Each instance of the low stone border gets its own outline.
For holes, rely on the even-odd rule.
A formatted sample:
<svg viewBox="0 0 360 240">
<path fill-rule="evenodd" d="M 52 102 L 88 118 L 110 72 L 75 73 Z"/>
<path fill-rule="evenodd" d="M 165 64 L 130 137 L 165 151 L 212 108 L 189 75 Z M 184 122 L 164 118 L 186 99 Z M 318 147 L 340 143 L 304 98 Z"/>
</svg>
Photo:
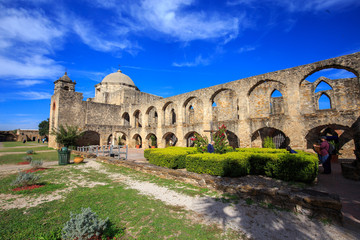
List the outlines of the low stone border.
<svg viewBox="0 0 360 240">
<path fill-rule="evenodd" d="M 157 166 L 147 163 L 142 163 L 123 160 L 118 160 L 108 157 L 97 157 L 96 159 L 100 161 L 129 168 L 146 173 L 152 174 L 162 178 L 177 180 L 195 185 L 200 187 L 204 187 L 224 193 L 229 193 L 238 195 L 242 199 L 250 198 L 257 201 L 264 201 L 280 208 L 286 209 L 304 214 L 310 217 L 331 219 L 342 224 L 342 215 L 341 211 L 342 205 L 338 195 L 318 191 L 310 189 L 295 187 L 286 182 L 262 176 L 253 176 L 251 175 L 239 178 L 218 177 L 205 174 L 200 174 L 189 172 L 184 169 L 175 170 Z"/>
</svg>

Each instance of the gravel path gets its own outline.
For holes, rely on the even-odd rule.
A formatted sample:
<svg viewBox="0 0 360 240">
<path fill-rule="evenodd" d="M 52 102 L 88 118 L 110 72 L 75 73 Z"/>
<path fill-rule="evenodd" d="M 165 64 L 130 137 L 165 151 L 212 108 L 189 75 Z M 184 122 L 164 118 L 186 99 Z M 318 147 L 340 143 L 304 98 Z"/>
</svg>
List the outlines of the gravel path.
<svg viewBox="0 0 360 240">
<path fill-rule="evenodd" d="M 220 226 L 225 230 L 230 229 L 244 233 L 247 238 L 254 239 L 360 239 L 360 234 L 346 229 L 340 226 L 322 223 L 300 214 L 296 215 L 294 213 L 265 208 L 255 204 L 248 204 L 241 199 L 238 204 L 220 202 L 211 197 L 193 197 L 178 193 L 165 187 L 159 186 L 153 183 L 137 180 L 128 176 L 116 173 L 107 172 L 103 165 L 92 159 L 87 159 L 86 164 L 76 165 L 69 165 L 66 167 L 73 167 L 86 172 L 93 168 L 101 173 L 105 174 L 115 182 L 123 183 L 127 188 L 136 189 L 139 193 L 161 201 L 168 205 L 177 206 L 190 211 L 189 218 L 197 222 L 208 224 L 216 224 Z M 33 207 L 45 201 L 49 201 L 58 200 L 64 197 L 64 192 L 72 191 L 74 187 L 64 189 L 54 192 L 51 195 L 43 196 L 37 199 L 33 199 L 11 195 L 0 194 L 0 208 L 5 209 L 27 207 Z M 0 174 L 5 174 L 18 170 L 20 166 L 8 165 L 6 169 L 0 166 Z M 84 182 L 79 185 L 90 187 L 106 184 L 99 182 Z M 47 166 L 57 164 L 57 162 L 46 162 Z M 18 198 L 12 202 L 8 200 Z"/>
<path fill-rule="evenodd" d="M 126 184 L 128 188 L 135 189 L 140 193 L 162 201 L 168 205 L 179 206 L 196 213 L 193 217 L 202 222 L 213 223 L 219 224 L 225 229 L 230 228 L 245 233 L 248 238 L 259 239 L 360 239 L 360 234 L 352 232 L 339 226 L 333 225 L 326 225 L 320 222 L 310 219 L 303 215 L 296 215 L 290 212 L 267 209 L 256 205 L 249 205 L 242 201 L 237 204 L 224 203 L 216 201 L 210 197 L 195 197 L 187 196 L 149 182 L 139 181 L 120 174 L 107 172 L 97 161 L 89 161 L 84 168 L 93 168 L 100 172 L 108 175 L 108 177 L 116 181 Z"/>
</svg>

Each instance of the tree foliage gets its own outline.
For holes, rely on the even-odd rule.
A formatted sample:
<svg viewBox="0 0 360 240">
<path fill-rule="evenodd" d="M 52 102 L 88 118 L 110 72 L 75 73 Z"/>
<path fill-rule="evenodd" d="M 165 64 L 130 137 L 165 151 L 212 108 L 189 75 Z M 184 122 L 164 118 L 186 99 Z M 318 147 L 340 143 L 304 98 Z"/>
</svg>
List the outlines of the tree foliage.
<svg viewBox="0 0 360 240">
<path fill-rule="evenodd" d="M 40 122 L 38 126 L 39 130 L 39 135 L 42 136 L 47 136 L 49 133 L 49 117 L 48 119 L 41 122 L 41 124 Z"/>
<path fill-rule="evenodd" d="M 274 143 L 272 138 L 268 136 L 266 137 L 265 137 L 263 145 L 264 148 L 276 148 L 276 147 L 275 143 Z"/>
<path fill-rule="evenodd" d="M 56 139 L 55 139 L 57 143 L 64 145 L 66 147 L 72 146 L 76 146 L 76 143 L 79 138 L 83 135 L 83 132 L 76 126 L 70 126 L 66 125 L 65 127 L 62 125 L 60 125 L 58 129 L 54 128 L 52 130 L 50 134 L 53 135 L 55 135 Z"/>
</svg>

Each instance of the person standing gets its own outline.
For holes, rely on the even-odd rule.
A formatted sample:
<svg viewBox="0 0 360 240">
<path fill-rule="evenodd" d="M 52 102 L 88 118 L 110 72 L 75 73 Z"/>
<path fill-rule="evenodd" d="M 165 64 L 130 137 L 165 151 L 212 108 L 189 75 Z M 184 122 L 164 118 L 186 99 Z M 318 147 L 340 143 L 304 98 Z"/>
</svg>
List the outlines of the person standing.
<svg viewBox="0 0 360 240">
<path fill-rule="evenodd" d="M 322 136 L 321 138 L 320 151 L 319 158 L 323 166 L 324 170 L 323 174 L 330 174 L 331 172 L 331 165 L 329 151 L 329 144 L 326 139 L 326 136 Z"/>
<path fill-rule="evenodd" d="M 215 150 L 214 147 L 215 142 L 213 141 L 212 140 L 210 144 L 208 144 L 207 149 L 208 152 L 210 153 L 214 153 Z"/>
</svg>

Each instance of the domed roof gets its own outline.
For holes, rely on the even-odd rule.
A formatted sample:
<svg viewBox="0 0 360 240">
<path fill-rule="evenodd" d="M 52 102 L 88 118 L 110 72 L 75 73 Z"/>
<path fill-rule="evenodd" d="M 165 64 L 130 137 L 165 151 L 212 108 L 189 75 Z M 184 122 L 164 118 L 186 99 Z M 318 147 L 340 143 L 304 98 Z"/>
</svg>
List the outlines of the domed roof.
<svg viewBox="0 0 360 240">
<path fill-rule="evenodd" d="M 61 77 L 58 79 L 63 81 L 66 82 L 72 82 L 70 78 L 67 76 L 67 72 L 65 72 L 65 74 Z"/>
<path fill-rule="evenodd" d="M 102 81 L 102 83 L 117 83 L 124 84 L 136 87 L 134 83 L 131 79 L 131 78 L 124 74 L 119 70 L 117 72 L 113 73 L 110 74 L 105 77 Z"/>
</svg>

